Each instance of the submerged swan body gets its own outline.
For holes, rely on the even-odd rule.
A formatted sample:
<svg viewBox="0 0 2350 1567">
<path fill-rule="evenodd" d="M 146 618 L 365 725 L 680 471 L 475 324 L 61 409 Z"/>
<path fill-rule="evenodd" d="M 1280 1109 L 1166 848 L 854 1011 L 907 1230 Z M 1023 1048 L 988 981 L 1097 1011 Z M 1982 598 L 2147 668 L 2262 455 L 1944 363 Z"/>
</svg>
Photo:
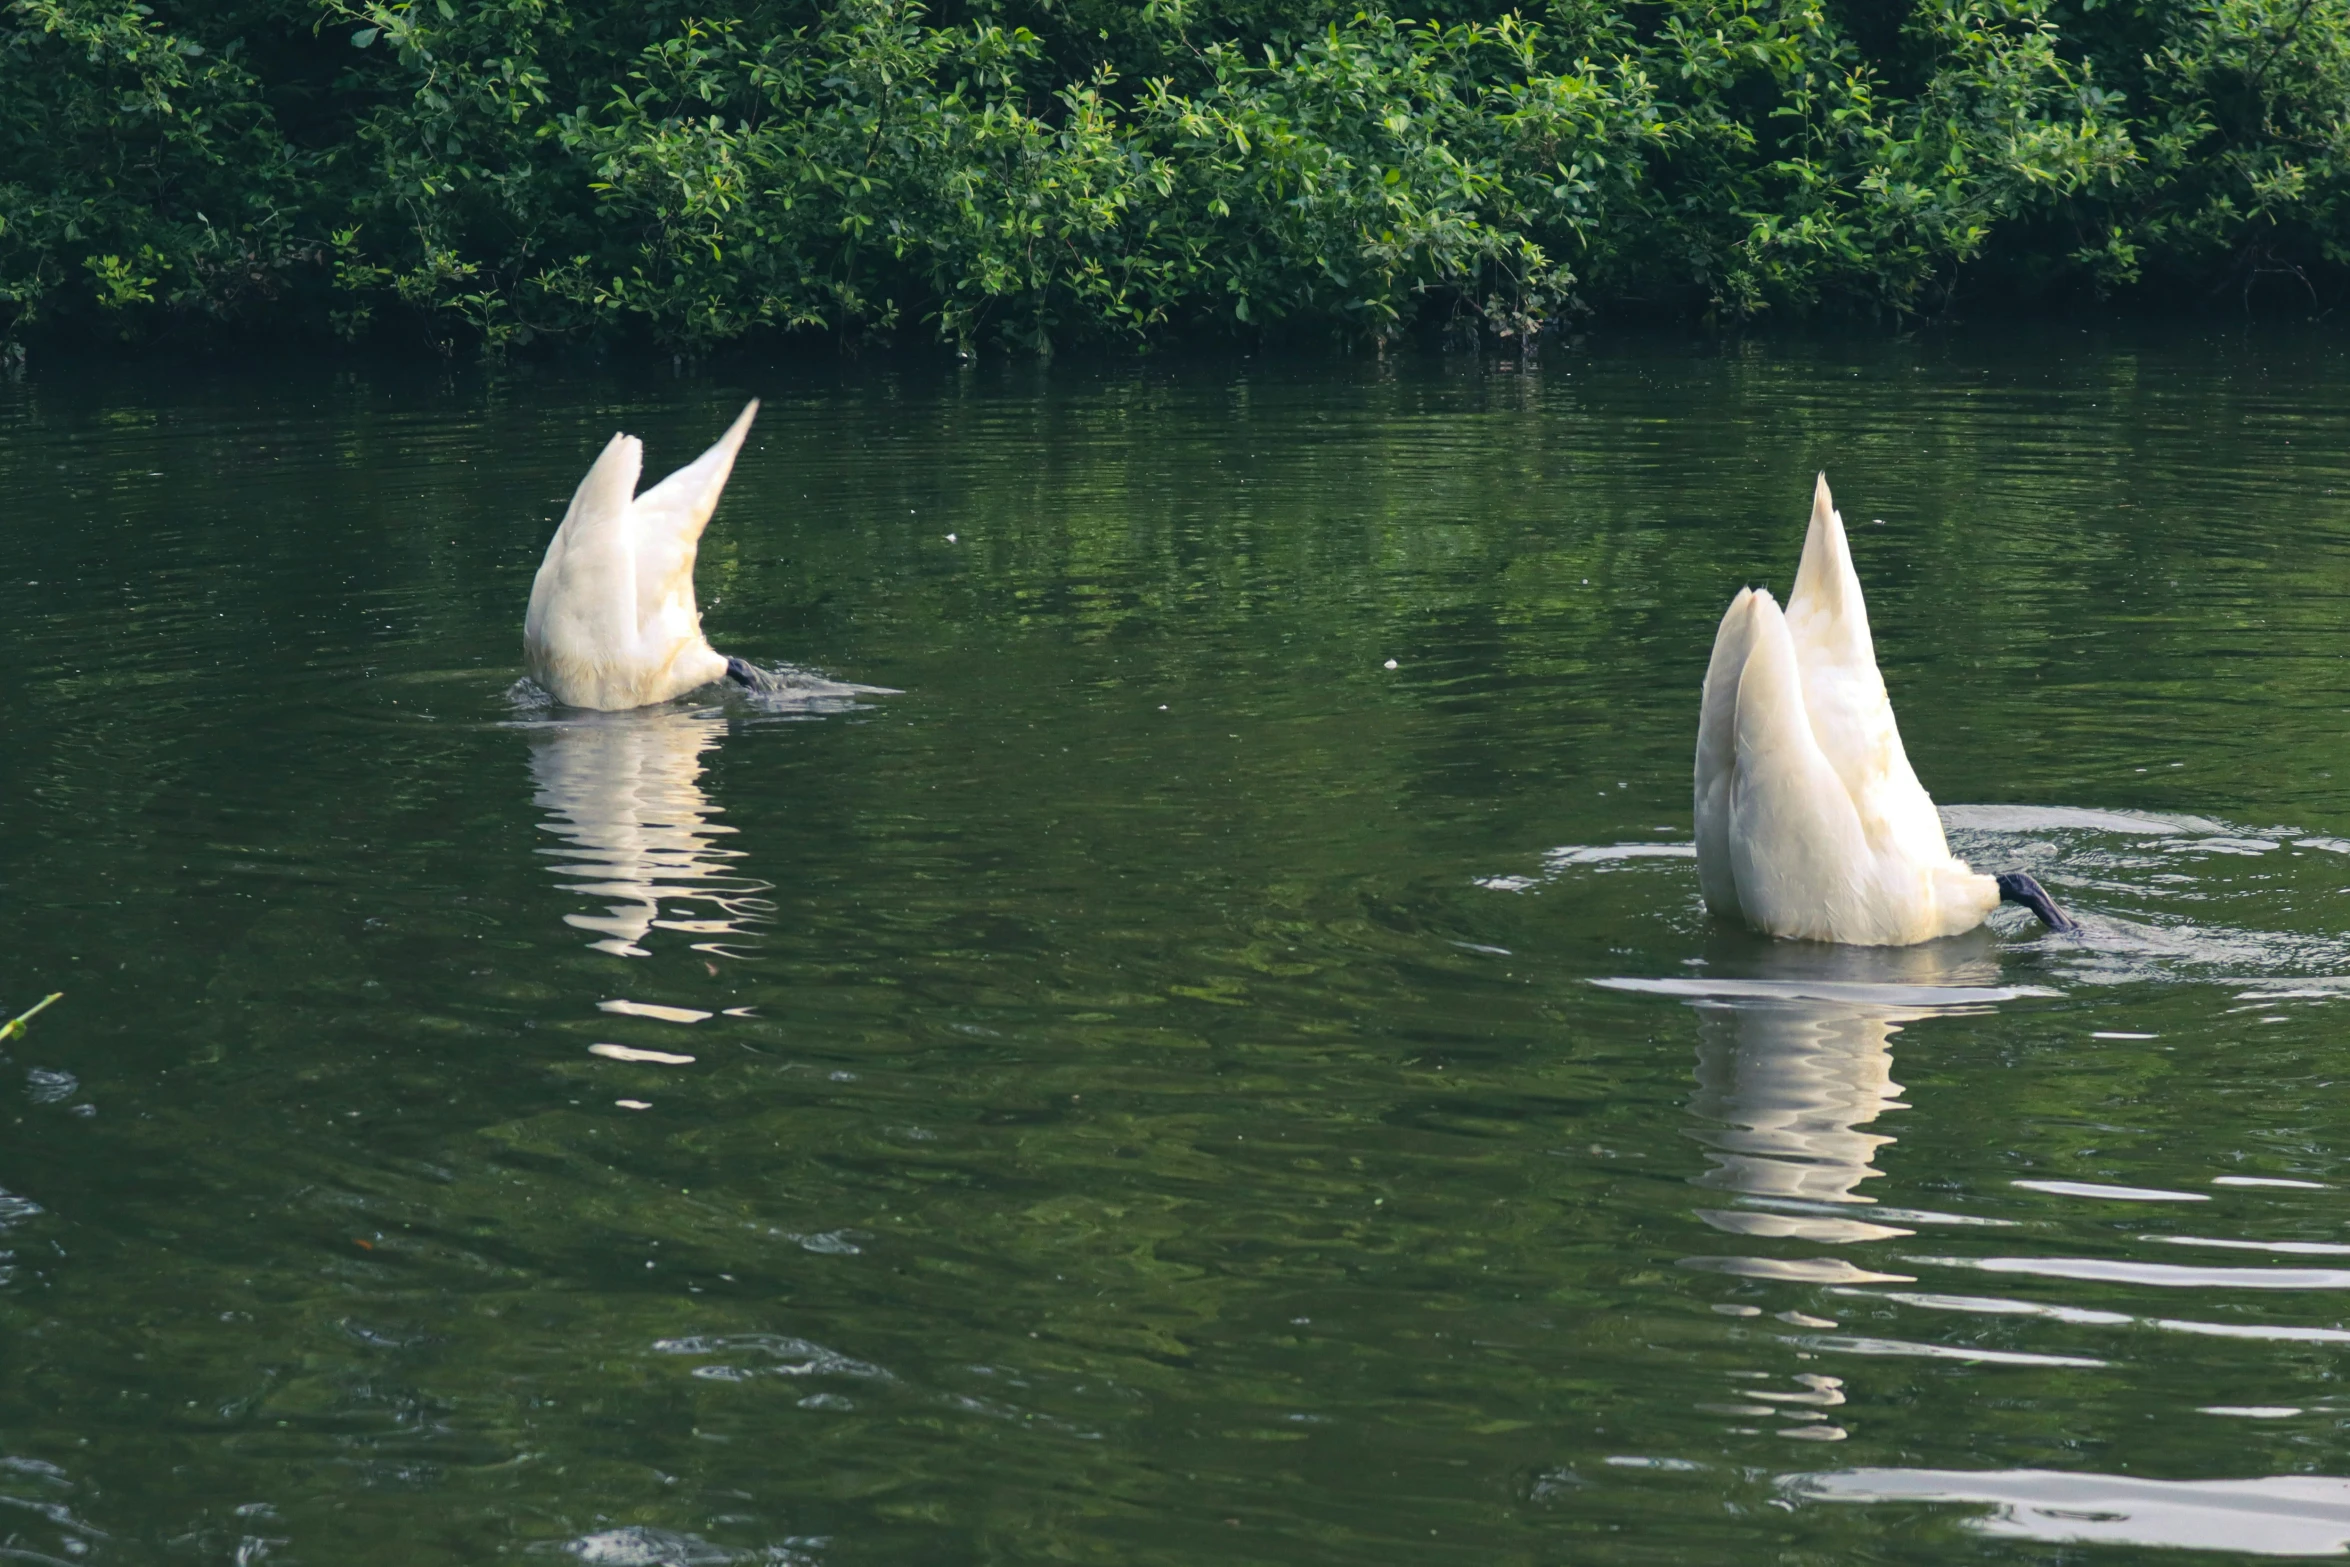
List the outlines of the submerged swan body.
<svg viewBox="0 0 2350 1567">
<path fill-rule="evenodd" d="M 581 482 L 536 575 L 523 633 L 529 673 L 561 703 L 588 709 L 619 710 L 666 701 L 731 673 L 736 662 L 716 652 L 703 637 L 693 584 L 698 547 L 759 404 L 754 399 L 721 438 L 699 458 L 641 494 L 635 493 L 644 458 L 641 440 L 617 433 Z"/>
<path fill-rule="evenodd" d="M 1705 682 L 1695 763 L 1695 815 L 1700 883 L 1708 908 L 1776 936 L 1879 946 L 1907 945 L 1971 930 L 2003 899 L 2025 903 L 2057 930 L 2075 928 L 2028 875 L 1981 875 L 1949 853 L 1937 810 L 1909 764 L 1876 662 L 1865 607 L 1842 523 L 1823 474 L 1819 479 L 1801 566 L 1784 612 L 1767 591 L 1742 589 L 1721 621 Z"/>
</svg>

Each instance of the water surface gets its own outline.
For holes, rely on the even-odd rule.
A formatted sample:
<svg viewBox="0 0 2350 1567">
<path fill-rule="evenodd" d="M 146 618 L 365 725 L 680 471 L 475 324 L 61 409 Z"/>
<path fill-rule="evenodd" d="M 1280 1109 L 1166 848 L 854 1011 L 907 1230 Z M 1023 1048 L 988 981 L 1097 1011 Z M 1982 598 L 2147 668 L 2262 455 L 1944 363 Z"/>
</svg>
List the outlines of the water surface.
<svg viewBox="0 0 2350 1567">
<path fill-rule="evenodd" d="M 1725 347 L 1606 341 L 1546 361 L 626 375 L 45 368 L 0 389 L 0 1005 L 68 992 L 0 1062 L 0 1556 L 93 1562 L 598 1563 L 2026 1561 L 2350 1551 L 2350 1104 L 2350 797 L 2350 356 L 2326 340 L 2041 334 L 2030 339 Z M 1815 468 L 1837 485 L 1911 757 L 1979 866 L 2031 868 L 2087 929 L 2050 939 L 2015 909 L 1973 936 L 1890 954 L 1759 941 L 1705 921 L 1687 840 L 1695 698 L 1716 617 L 1740 584 L 1791 582 Z M 579 715 L 517 692 L 520 607 L 568 490 L 615 427 L 644 434 L 654 473 L 693 456 L 752 393 L 768 400 L 702 556 L 706 624 L 721 649 L 899 693 L 803 702 L 723 693 L 634 715 Z"/>
</svg>

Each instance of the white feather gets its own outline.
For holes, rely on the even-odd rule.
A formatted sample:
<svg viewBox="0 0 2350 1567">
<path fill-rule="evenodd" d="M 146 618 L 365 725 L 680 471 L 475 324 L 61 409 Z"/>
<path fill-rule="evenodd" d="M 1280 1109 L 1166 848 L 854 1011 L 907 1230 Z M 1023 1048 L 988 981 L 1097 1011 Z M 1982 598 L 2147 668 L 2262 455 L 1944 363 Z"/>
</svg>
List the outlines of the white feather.
<svg viewBox="0 0 2350 1567">
<path fill-rule="evenodd" d="M 714 511 L 759 404 L 754 399 L 708 452 L 640 495 L 634 492 L 643 465 L 640 440 L 617 433 L 581 482 L 536 575 L 524 630 L 526 658 L 531 675 L 562 703 L 610 711 L 662 702 L 719 679 L 728 665 L 703 637 L 692 584 L 700 538 Z"/>
<path fill-rule="evenodd" d="M 1733 917 L 1741 912 L 1729 860 L 1730 793 L 1735 771 L 1736 743 L 1735 734 L 1738 688 L 1751 646 L 1755 591 L 1743 588 L 1733 600 L 1718 629 L 1704 685 L 1695 769 L 1695 821 L 1701 889 L 1709 909 L 1718 916 Z"/>
<path fill-rule="evenodd" d="M 1841 521 L 1822 474 L 1795 589 L 1784 613 L 1768 591 L 1742 590 L 1722 620 L 1706 679 L 1695 764 L 1695 809 L 1700 881 L 1708 907 L 1778 936 L 1866 945 L 1904 945 L 1970 930 L 2000 901 L 1998 883 L 1950 856 L 1936 809 L 1909 765 L 1876 662 L 1864 602 Z"/>
</svg>

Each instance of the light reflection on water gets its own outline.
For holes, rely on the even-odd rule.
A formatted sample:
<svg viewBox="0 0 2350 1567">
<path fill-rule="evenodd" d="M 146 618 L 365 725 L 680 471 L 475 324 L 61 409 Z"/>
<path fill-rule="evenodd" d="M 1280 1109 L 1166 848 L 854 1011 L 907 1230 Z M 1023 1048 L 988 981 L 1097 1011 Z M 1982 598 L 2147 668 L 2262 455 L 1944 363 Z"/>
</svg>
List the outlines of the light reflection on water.
<svg viewBox="0 0 2350 1567">
<path fill-rule="evenodd" d="M 1991 1511 L 1968 1518 L 1966 1527 L 1981 1534 L 2044 1541 L 2134 1545 L 2282 1557 L 2334 1556 L 2350 1552 L 2350 1479 L 2292 1474 L 2240 1480 L 2174 1481 L 2091 1473 L 2036 1470 L 1946 1471 L 1866 1468 L 1788 1477 L 1783 1488 L 1795 1499 L 1816 1502 L 1940 1502 L 1990 1505 Z"/>
</svg>

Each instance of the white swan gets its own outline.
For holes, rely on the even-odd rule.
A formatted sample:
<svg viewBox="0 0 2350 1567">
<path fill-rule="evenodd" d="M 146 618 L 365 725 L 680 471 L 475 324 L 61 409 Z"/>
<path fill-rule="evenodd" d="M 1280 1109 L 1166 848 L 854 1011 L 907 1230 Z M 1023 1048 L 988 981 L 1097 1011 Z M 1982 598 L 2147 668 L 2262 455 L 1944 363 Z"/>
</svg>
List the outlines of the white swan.
<svg viewBox="0 0 2350 1567">
<path fill-rule="evenodd" d="M 1784 612 L 1766 590 L 1741 589 L 1720 624 L 1705 682 L 1695 763 L 1695 814 L 1700 884 L 1708 908 L 1776 936 L 1879 946 L 1907 945 L 1969 930 L 2003 900 L 2024 903 L 2054 930 L 2077 929 L 2028 874 L 1980 875 L 1949 853 L 1937 810 L 1908 763 L 1876 662 L 1863 599 L 1841 521 L 1822 473 L 1796 583 Z"/>
<path fill-rule="evenodd" d="M 699 539 L 712 516 L 759 404 L 754 398 L 722 437 L 700 457 L 640 495 L 635 492 L 642 465 L 642 442 L 632 435 L 615 434 L 577 489 L 535 578 L 523 634 L 529 673 L 559 701 L 577 707 L 616 710 L 662 702 L 731 674 L 748 685 L 760 683 L 751 667 L 717 653 L 703 637 L 692 585 Z"/>
</svg>

